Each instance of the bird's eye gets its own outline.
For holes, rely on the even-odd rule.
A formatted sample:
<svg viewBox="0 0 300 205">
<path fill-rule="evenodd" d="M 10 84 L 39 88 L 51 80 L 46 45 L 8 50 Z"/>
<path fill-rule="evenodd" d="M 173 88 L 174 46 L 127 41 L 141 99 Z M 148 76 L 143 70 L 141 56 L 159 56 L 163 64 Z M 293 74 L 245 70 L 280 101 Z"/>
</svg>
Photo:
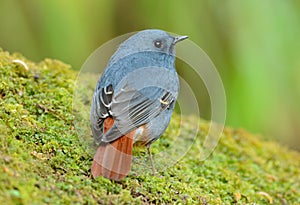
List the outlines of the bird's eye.
<svg viewBox="0 0 300 205">
<path fill-rule="evenodd" d="M 154 41 L 154 46 L 158 48 L 161 48 L 162 46 L 162 41 L 158 40 Z"/>
</svg>

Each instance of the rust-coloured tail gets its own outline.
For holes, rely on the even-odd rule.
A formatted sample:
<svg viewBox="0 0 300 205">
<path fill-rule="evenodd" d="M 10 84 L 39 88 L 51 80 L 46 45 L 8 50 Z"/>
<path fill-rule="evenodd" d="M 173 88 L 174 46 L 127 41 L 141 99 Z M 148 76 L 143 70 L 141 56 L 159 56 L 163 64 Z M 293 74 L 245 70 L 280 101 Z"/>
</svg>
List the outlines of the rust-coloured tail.
<svg viewBox="0 0 300 205">
<path fill-rule="evenodd" d="M 107 178 L 119 181 L 120 180 L 127 176 L 130 171 L 131 167 L 132 158 L 133 138 L 135 130 L 125 135 L 110 143 L 102 143 L 98 148 L 93 161 L 91 169 L 93 177 L 95 178 L 99 176 L 103 176 Z M 104 133 L 112 126 L 114 122 L 112 118 L 107 118 L 104 122 Z"/>
</svg>

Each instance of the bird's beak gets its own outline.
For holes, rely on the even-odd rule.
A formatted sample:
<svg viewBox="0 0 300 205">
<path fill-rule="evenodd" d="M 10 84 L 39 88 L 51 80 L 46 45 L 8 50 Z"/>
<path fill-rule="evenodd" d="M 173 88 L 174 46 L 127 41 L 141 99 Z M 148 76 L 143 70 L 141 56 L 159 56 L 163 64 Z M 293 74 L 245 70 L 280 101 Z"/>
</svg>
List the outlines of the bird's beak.
<svg viewBox="0 0 300 205">
<path fill-rule="evenodd" d="M 177 36 L 173 38 L 175 39 L 174 40 L 173 44 L 175 44 L 179 42 L 188 38 L 188 36 Z"/>
</svg>

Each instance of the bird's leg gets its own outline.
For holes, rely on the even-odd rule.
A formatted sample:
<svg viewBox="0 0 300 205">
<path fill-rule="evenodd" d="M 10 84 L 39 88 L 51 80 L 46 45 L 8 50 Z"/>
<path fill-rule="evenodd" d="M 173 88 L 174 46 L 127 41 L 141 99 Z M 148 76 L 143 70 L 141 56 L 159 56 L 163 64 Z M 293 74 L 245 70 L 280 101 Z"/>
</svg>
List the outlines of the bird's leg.
<svg viewBox="0 0 300 205">
<path fill-rule="evenodd" d="M 147 146 L 147 149 L 151 164 L 153 175 L 157 174 L 156 173 L 156 170 L 154 165 L 152 156 L 150 148 L 150 146 Z"/>
</svg>

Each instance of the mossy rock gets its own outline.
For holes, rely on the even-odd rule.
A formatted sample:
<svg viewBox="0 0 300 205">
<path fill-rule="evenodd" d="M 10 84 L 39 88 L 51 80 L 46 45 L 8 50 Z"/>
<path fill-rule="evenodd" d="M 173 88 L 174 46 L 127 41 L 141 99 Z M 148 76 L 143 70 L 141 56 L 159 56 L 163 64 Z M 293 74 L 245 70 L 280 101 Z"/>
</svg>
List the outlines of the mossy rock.
<svg viewBox="0 0 300 205">
<path fill-rule="evenodd" d="M 72 111 L 72 103 L 74 83 L 78 73 L 60 61 L 48 59 L 36 64 L 26 59 L 20 54 L 11 54 L 0 50 L 0 103 L 1 107 L 0 118 L 0 204 L 151 204 L 300 204 L 300 153 L 289 150 L 274 142 L 267 142 L 243 130 L 225 128 L 223 135 L 216 149 L 207 160 L 201 161 L 196 157 L 199 153 L 202 136 L 208 129 L 209 123 L 201 123 L 199 135 L 193 145 L 187 153 L 179 162 L 155 176 L 148 174 L 137 175 L 131 174 L 119 183 L 100 177 L 96 179 L 92 179 L 90 172 L 92 157 L 81 144 L 74 126 L 74 115 Z M 175 113 L 171 124 L 164 136 L 155 145 L 154 152 L 167 144 L 171 134 L 180 123 Z M 186 136 L 192 127 L 184 126 L 183 130 Z M 193 117 L 186 116 L 184 121 L 189 122 Z M 21 63 L 15 59 L 22 60 L 27 66 Z"/>
</svg>

